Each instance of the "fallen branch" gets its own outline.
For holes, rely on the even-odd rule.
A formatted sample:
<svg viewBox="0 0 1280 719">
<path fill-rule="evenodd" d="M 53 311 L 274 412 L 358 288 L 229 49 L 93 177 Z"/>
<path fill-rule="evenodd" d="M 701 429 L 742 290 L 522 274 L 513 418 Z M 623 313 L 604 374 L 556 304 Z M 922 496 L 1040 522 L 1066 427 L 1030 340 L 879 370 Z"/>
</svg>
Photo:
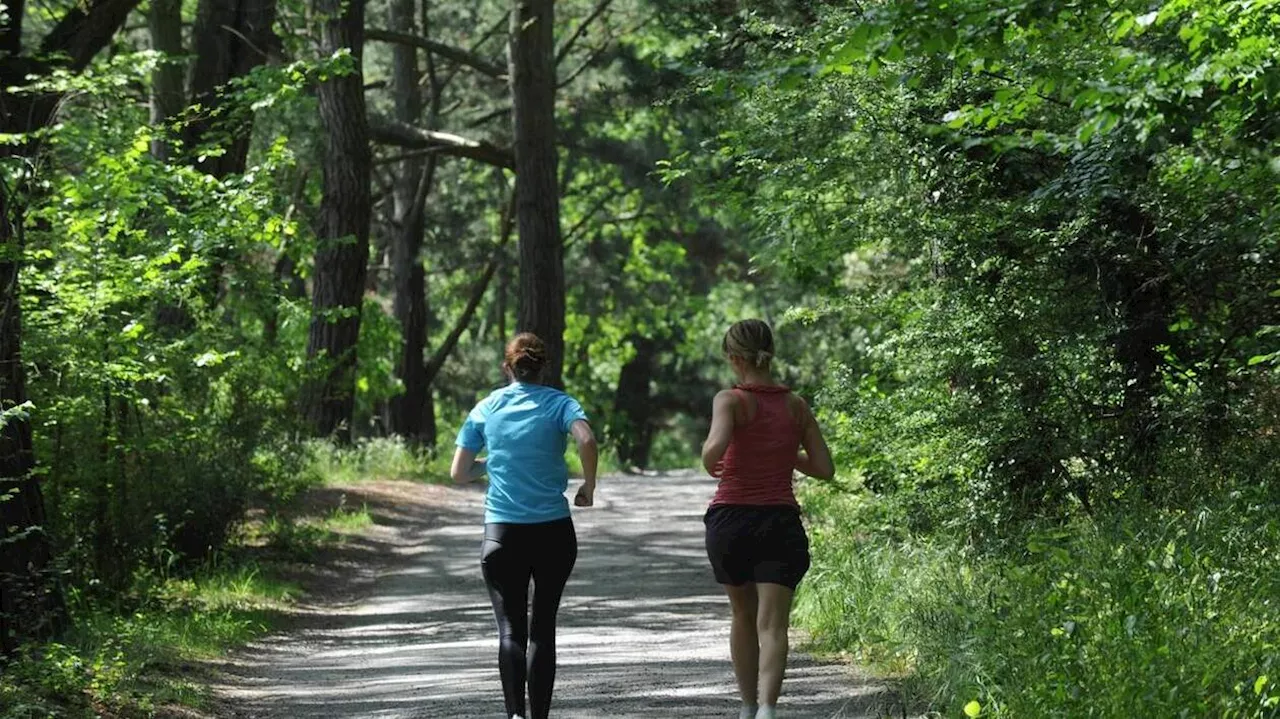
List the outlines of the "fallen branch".
<svg viewBox="0 0 1280 719">
<path fill-rule="evenodd" d="M 369 121 L 370 137 L 376 143 L 418 150 L 432 150 L 442 155 L 467 158 L 495 166 L 514 170 L 515 166 L 513 151 L 490 143 L 471 139 L 445 132 L 428 130 L 390 119 L 371 117 Z"/>
</svg>

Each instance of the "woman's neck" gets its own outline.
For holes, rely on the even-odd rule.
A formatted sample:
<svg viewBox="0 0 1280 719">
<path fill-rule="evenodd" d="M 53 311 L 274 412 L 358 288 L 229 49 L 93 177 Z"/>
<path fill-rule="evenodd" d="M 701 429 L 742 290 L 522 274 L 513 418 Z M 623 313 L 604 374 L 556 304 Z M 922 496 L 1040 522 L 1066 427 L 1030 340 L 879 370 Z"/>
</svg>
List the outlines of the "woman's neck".
<svg viewBox="0 0 1280 719">
<path fill-rule="evenodd" d="M 753 370 L 745 372 L 740 376 L 740 384 L 752 385 L 771 386 L 779 384 L 774 379 L 770 371 L 766 371 Z"/>
</svg>

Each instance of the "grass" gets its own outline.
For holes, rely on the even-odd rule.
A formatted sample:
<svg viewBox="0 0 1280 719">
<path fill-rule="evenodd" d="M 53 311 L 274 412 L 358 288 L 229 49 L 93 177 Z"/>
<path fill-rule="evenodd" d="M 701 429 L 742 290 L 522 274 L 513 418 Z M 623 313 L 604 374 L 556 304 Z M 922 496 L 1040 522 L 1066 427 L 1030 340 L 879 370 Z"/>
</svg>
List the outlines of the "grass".
<svg viewBox="0 0 1280 719">
<path fill-rule="evenodd" d="M 253 563 L 222 564 L 208 563 L 186 578 L 140 578 L 131 603 L 104 604 L 73 593 L 69 598 L 74 628 L 61 640 L 24 653 L 0 674 L 0 718 L 12 719 L 149 716 L 159 707 L 170 703 L 201 708 L 208 699 L 198 675 L 191 672 L 192 661 L 219 656 L 231 647 L 241 645 L 269 631 L 276 616 L 300 591 L 296 586 L 273 579 Z"/>
<path fill-rule="evenodd" d="M 978 554 L 943 538 L 892 539 L 863 524 L 866 498 L 817 498 L 821 511 L 812 524 L 814 567 L 798 598 L 796 617 L 821 650 L 849 653 L 883 671 L 906 678 L 906 688 L 919 701 L 946 716 L 1019 717 L 1280 717 L 1280 574 L 1275 569 L 1275 548 L 1280 545 L 1280 521 L 1275 507 L 1236 501 L 1198 511 L 1130 514 L 1031 530 L 1002 552 Z"/>
<path fill-rule="evenodd" d="M 315 440 L 307 444 L 307 473 L 317 477 L 325 484 L 351 484 L 373 480 L 393 480 L 438 483 L 448 482 L 451 454 L 443 451 L 434 453 L 427 449 L 414 447 L 397 438 L 372 438 L 358 440 L 349 447 L 341 447 L 327 441 Z"/>
<path fill-rule="evenodd" d="M 619 464 L 614 453 L 602 446 L 599 452 L 597 468 L 597 476 L 602 477 L 606 475 L 617 473 Z M 575 445 L 571 440 L 565 454 L 565 461 L 571 478 L 583 478 L 582 464 Z"/>
<path fill-rule="evenodd" d="M 73 589 L 68 596 L 73 628 L 59 641 L 32 649 L 5 667 L 0 677 L 0 719 L 119 717 L 148 717 L 162 706 L 175 704 L 199 709 L 209 702 L 198 662 L 217 657 L 270 631 L 303 590 L 298 585 L 278 579 L 276 569 L 293 562 L 313 560 L 320 549 L 341 542 L 345 534 L 355 533 L 374 524 L 367 506 L 320 507 L 305 501 L 286 511 L 274 511 L 243 525 L 228 548 L 194 570 L 177 577 L 163 567 L 137 574 L 129 591 L 113 593 L 111 600 Z M 385 447 L 363 450 L 357 462 L 376 463 L 379 469 L 404 467 L 405 454 Z M 337 452 L 317 455 L 334 458 L 330 466 L 351 467 L 355 462 Z"/>
<path fill-rule="evenodd" d="M 368 510 L 367 505 L 363 505 L 359 510 L 348 509 L 341 507 L 334 509 L 328 516 L 323 519 L 322 526 L 332 532 L 338 533 L 349 532 L 357 532 L 373 525 L 373 519 Z"/>
</svg>

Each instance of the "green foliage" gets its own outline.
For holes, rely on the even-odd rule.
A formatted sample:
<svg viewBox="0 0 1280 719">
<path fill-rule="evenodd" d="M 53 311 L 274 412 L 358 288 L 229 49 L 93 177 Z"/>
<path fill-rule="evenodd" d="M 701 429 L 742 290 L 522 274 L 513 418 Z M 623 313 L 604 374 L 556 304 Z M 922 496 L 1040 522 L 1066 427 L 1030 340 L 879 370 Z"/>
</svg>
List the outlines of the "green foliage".
<svg viewBox="0 0 1280 719">
<path fill-rule="evenodd" d="M 1276 716 L 1271 687 L 1279 619 L 1272 610 L 1275 474 L 1277 274 L 1275 120 L 1280 91 L 1275 16 L 1263 2 L 1031 2 L 875 2 L 810 10 L 757 6 L 705 20 L 715 28 L 698 54 L 679 54 L 691 87 L 685 102 L 717 109 L 721 127 L 705 153 L 680 155 L 664 168 L 672 181 L 696 180 L 700 200 L 749 230 L 757 266 L 781 269 L 796 287 L 786 319 L 804 330 L 800 367 L 808 370 L 841 475 L 834 487 L 805 494 L 817 554 L 799 611 L 820 646 L 856 653 L 906 675 L 925 701 L 953 716 Z"/>
<path fill-rule="evenodd" d="M 943 538 L 892 541 L 877 522 L 876 500 L 816 488 L 808 493 L 815 562 L 798 601 L 797 618 L 824 650 L 856 650 L 860 657 L 894 673 L 909 673 L 911 689 L 954 716 L 971 701 L 979 701 L 984 716 L 1066 716 L 1117 717 L 1138 715 L 1280 717 L 1280 695 L 1273 685 L 1280 626 L 1273 597 L 1277 589 L 1272 555 L 1279 529 L 1274 503 L 1241 493 L 1197 512 L 1140 512 L 1062 526 L 1031 527 L 1018 534 L 1018 547 L 997 558 L 975 554 Z"/>
<path fill-rule="evenodd" d="M 149 563 L 158 548 L 171 548 L 196 562 L 220 545 L 249 502 L 266 491 L 288 491 L 288 476 L 297 469 L 266 449 L 292 429 L 287 413 L 296 385 L 286 348 L 261 340 L 262 309 L 275 294 L 267 268 L 246 266 L 223 278 L 223 257 L 278 246 L 298 228 L 284 219 L 273 189 L 275 178 L 288 171 L 291 159 L 285 142 L 276 142 L 244 176 L 218 181 L 187 168 L 163 164 L 148 154 L 152 133 L 130 107 L 103 103 L 120 79 L 140 70 L 118 61 L 98 76 L 81 77 L 86 93 L 67 111 L 68 120 L 50 139 L 49 161 L 57 168 L 40 176 L 40 202 L 29 210 L 25 356 L 30 368 L 30 393 L 37 408 L 37 455 L 44 458 L 54 535 L 66 542 L 72 571 L 84 582 L 93 577 L 114 586 L 127 579 L 133 566 Z M 214 295 L 226 295 L 221 307 L 213 307 Z"/>
<path fill-rule="evenodd" d="M 437 483 L 448 481 L 449 465 L 453 455 L 438 454 L 423 448 L 410 446 L 398 438 L 367 438 L 358 440 L 348 447 L 341 447 L 327 441 L 316 440 L 306 443 L 307 455 L 305 473 L 319 482 L 334 484 L 349 484 L 372 480 L 401 480 Z"/>
<path fill-rule="evenodd" d="M 11 719 L 100 716 L 104 710 L 127 716 L 147 716 L 160 706 L 173 702 L 196 707 L 207 699 L 207 689 L 183 668 L 193 660 L 216 656 L 227 649 L 262 635 L 270 628 L 273 614 L 299 594 L 297 587 L 266 577 L 253 563 L 210 562 L 186 578 L 140 577 L 131 589 L 130 608 L 81 601 L 88 598 L 73 593 L 74 631 L 60 642 L 33 648 L 12 662 L 0 678 L 0 718 Z"/>
</svg>

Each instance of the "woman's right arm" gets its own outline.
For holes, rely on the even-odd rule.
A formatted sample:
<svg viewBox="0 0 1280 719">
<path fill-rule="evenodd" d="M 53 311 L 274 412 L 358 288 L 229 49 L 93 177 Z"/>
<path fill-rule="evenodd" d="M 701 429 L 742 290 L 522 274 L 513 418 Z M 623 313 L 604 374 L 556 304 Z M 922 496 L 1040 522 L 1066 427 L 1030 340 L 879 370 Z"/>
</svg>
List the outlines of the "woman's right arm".
<svg viewBox="0 0 1280 719">
<path fill-rule="evenodd" d="M 800 398 L 799 403 L 803 428 L 801 444 L 804 450 L 798 454 L 795 469 L 813 478 L 829 480 L 834 476 L 834 464 L 827 444 L 817 421 L 807 404 Z"/>
<path fill-rule="evenodd" d="M 456 484 L 466 484 L 481 477 L 486 473 L 487 469 L 485 459 L 477 459 L 477 452 L 461 447 L 457 447 L 450 471 L 450 476 Z"/>
<path fill-rule="evenodd" d="M 573 422 L 569 430 L 576 443 L 581 461 L 584 478 L 584 482 L 575 498 L 575 505 L 588 507 L 593 505 L 597 478 L 598 464 L 598 445 L 590 426 L 585 420 L 580 419 Z"/>
</svg>

